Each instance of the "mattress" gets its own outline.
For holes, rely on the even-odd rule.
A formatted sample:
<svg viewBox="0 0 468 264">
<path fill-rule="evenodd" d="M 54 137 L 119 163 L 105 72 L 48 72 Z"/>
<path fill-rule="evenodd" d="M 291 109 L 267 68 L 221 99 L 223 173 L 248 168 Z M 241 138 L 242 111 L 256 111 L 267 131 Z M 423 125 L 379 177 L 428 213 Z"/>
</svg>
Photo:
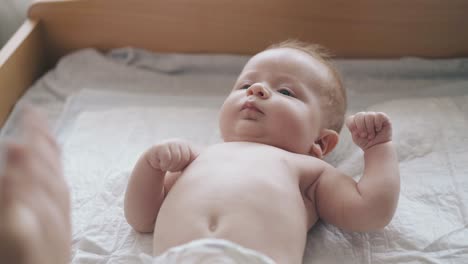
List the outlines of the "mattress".
<svg viewBox="0 0 468 264">
<path fill-rule="evenodd" d="M 217 111 L 249 57 L 223 54 L 209 55 L 158 54 L 131 48 L 121 48 L 104 54 L 92 49 L 78 51 L 61 59 L 57 66 L 35 83 L 20 100 L 1 132 L 0 138 L 5 139 L 16 135 L 19 105 L 26 103 L 33 104 L 45 113 L 62 147 L 65 175 L 72 193 L 72 219 L 73 228 L 72 263 L 141 263 L 139 253 L 151 254 L 152 235 L 135 233 L 126 222 L 123 213 L 123 196 L 130 172 L 141 152 L 157 141 L 171 137 L 181 137 L 204 146 L 221 141 L 217 125 Z M 390 60 L 335 60 L 334 63 L 343 77 L 349 100 L 348 114 L 364 110 L 385 111 L 392 119 L 394 126 L 394 141 L 397 148 L 401 173 L 401 191 L 399 205 L 393 221 L 382 231 L 362 233 L 346 232 L 321 221 L 309 232 L 303 263 L 468 263 L 468 150 L 468 58 L 429 60 L 408 57 Z M 347 129 L 342 130 L 338 147 L 325 159 L 357 180 L 363 171 L 363 153 L 353 144 Z"/>
</svg>

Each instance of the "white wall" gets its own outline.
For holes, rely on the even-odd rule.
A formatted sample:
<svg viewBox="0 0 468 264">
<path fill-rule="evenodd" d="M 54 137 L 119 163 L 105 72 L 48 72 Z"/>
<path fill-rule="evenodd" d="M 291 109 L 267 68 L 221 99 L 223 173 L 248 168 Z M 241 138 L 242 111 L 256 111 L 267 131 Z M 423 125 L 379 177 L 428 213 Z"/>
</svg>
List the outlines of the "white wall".
<svg viewBox="0 0 468 264">
<path fill-rule="evenodd" d="M 28 7 L 33 0 L 0 0 L 0 47 L 2 47 L 6 42 L 14 33 L 19 27 L 25 19 L 27 10 Z"/>
</svg>

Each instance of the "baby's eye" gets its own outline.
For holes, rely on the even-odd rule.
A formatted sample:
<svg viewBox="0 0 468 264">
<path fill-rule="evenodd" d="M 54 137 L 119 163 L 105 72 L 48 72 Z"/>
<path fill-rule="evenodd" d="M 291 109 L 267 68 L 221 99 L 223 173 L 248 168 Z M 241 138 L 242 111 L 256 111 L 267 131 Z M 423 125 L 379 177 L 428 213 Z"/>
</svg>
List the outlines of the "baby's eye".
<svg viewBox="0 0 468 264">
<path fill-rule="evenodd" d="M 242 85 L 240 89 L 247 89 L 252 85 L 248 84 L 244 84 L 246 85 Z"/>
<path fill-rule="evenodd" d="M 294 94 L 290 91 L 287 89 L 280 89 L 277 91 L 287 96 L 289 96 L 294 97 Z"/>
</svg>

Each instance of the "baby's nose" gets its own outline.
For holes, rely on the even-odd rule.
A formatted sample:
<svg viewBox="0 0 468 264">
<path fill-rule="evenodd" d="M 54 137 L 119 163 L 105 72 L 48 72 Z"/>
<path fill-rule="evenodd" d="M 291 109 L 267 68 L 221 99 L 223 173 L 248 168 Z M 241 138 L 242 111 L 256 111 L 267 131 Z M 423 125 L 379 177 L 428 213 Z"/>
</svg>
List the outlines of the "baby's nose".
<svg viewBox="0 0 468 264">
<path fill-rule="evenodd" d="M 265 88 L 263 84 L 259 83 L 256 83 L 252 85 L 247 89 L 247 94 L 248 96 L 253 95 L 257 96 L 263 99 L 266 99 L 270 97 L 270 92 Z"/>
</svg>

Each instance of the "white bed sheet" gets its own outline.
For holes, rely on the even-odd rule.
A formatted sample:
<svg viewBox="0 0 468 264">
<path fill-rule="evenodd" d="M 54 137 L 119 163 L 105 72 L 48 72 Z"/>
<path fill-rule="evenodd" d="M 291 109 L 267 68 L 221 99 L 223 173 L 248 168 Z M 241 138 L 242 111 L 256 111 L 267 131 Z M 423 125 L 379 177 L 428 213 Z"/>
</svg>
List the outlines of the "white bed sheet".
<svg viewBox="0 0 468 264">
<path fill-rule="evenodd" d="M 220 141 L 216 122 L 217 110 L 248 57 L 223 55 L 209 56 L 154 54 L 132 49 L 120 49 L 104 55 L 92 50 L 81 51 L 64 58 L 55 69 L 47 74 L 31 88 L 21 101 L 31 103 L 43 109 L 56 129 L 56 133 L 63 147 L 65 171 L 72 192 L 73 238 L 73 263 L 140 263 L 138 253 L 151 253 L 151 235 L 135 234 L 124 220 L 122 207 L 123 195 L 130 171 L 139 154 L 152 143 L 165 138 L 179 136 L 201 144 L 209 144 Z M 460 59 L 431 61 L 414 58 L 405 58 L 400 60 L 373 61 L 367 60 L 341 60 L 336 63 L 343 75 L 349 96 L 349 112 L 371 109 L 388 112 L 394 123 L 394 137 L 399 155 L 402 185 L 399 207 L 391 224 L 381 232 L 357 233 L 344 232 L 328 224 L 318 223 L 309 234 L 303 263 L 468 263 L 468 110 L 468 59 Z M 338 148 L 326 159 L 357 179 L 362 171 L 362 153 L 352 144 L 349 134 L 344 129 Z M 15 134 L 15 111 L 2 131 L 2 138 Z"/>
</svg>

